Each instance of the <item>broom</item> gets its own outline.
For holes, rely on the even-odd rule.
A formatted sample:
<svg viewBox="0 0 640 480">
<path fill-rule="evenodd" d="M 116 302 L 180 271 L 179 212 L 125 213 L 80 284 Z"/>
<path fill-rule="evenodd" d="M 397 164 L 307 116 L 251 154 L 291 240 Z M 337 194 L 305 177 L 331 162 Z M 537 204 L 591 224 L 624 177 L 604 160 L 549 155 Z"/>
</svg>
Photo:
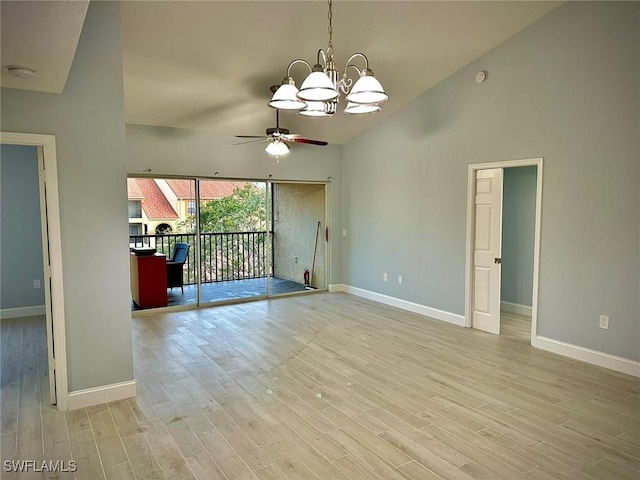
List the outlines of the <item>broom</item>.
<svg viewBox="0 0 640 480">
<path fill-rule="evenodd" d="M 315 241 L 314 248 L 313 258 L 311 271 L 309 281 L 310 285 L 313 279 L 314 274 L 316 257 L 318 240 L 320 227 L 321 227 L 321 221 L 318 221 L 317 226 Z M 307 289 L 315 289 L 315 287 L 309 285 L 304 287 Z"/>
</svg>

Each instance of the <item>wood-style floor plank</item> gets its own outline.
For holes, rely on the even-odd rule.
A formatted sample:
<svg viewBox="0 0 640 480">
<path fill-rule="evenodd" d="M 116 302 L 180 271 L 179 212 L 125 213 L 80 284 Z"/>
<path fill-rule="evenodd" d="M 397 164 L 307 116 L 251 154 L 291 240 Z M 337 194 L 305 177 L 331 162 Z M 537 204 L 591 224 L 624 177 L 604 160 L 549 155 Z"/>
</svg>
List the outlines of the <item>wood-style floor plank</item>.
<svg viewBox="0 0 640 480">
<path fill-rule="evenodd" d="M 76 460 L 79 471 L 58 478 L 125 480 L 471 480 L 635 480 L 640 478 L 640 379 L 531 348 L 529 318 L 504 313 L 500 336 L 454 326 L 349 295 L 323 293 L 191 311 L 149 315 L 131 319 L 138 397 L 61 414 L 48 404 L 48 373 L 44 316 L 0 321 L 0 428 L 3 460 Z M 48 478 L 44 475 L 2 472 L 1 479 Z"/>
<path fill-rule="evenodd" d="M 136 479 L 141 480 L 163 479 L 167 478 L 162 471 L 157 459 L 149 443 L 143 434 L 128 436 L 123 439 L 123 444 Z"/>
<path fill-rule="evenodd" d="M 225 480 L 228 478 L 213 459 L 207 452 L 203 453 L 186 458 L 188 464 L 198 480 Z"/>
<path fill-rule="evenodd" d="M 132 468 L 129 462 L 116 465 L 105 468 L 106 480 L 136 480 L 136 478 Z"/>
<path fill-rule="evenodd" d="M 77 469 L 75 476 L 77 480 L 100 480 L 106 478 L 99 453 L 97 447 L 93 431 L 89 429 L 74 432 L 69 434 L 70 443 L 72 458 L 77 464 Z"/>
<path fill-rule="evenodd" d="M 103 405 L 88 408 L 88 414 L 92 429 L 95 435 L 97 447 L 100 455 L 103 466 L 107 467 L 127 462 L 127 457 L 123 447 L 122 441 L 107 405 Z"/>
</svg>

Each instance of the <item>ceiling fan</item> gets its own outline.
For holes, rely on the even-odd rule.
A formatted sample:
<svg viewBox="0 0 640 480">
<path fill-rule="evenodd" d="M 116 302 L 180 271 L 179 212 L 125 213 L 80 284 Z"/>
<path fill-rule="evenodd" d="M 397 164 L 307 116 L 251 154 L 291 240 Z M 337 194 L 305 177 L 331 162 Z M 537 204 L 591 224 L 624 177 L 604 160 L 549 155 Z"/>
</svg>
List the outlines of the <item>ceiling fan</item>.
<svg viewBox="0 0 640 480">
<path fill-rule="evenodd" d="M 265 150 L 270 154 L 276 156 L 284 155 L 288 153 L 290 148 L 289 143 L 298 143 L 323 146 L 329 145 L 327 141 L 314 140 L 304 137 L 303 135 L 292 133 L 288 130 L 279 126 L 279 112 L 276 108 L 276 127 L 266 129 L 266 135 L 257 136 L 253 135 L 236 135 L 237 138 L 254 139 L 233 144 L 238 145 L 267 141 L 269 142 Z M 278 89 L 275 85 L 271 90 Z"/>
</svg>

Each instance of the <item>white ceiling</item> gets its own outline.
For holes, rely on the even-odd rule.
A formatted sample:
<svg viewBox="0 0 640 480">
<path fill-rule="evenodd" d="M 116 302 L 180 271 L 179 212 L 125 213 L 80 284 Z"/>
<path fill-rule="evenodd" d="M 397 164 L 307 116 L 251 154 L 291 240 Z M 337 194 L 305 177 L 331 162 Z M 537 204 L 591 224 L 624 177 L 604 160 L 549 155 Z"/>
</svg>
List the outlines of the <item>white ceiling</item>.
<svg viewBox="0 0 640 480">
<path fill-rule="evenodd" d="M 61 93 L 64 88 L 72 63 L 89 3 L 89 0 L 59 1 L 52 2 L 42 1 L 3 1 L 1 3 L 1 42 L 0 57 L 2 62 L 1 87 L 23 89 L 53 93 Z M 9 75 L 6 66 L 13 65 L 28 67 L 35 71 L 35 76 L 29 79 L 19 79 Z"/>
<path fill-rule="evenodd" d="M 261 134 L 275 123 L 275 112 L 266 105 L 270 97 L 269 87 L 281 81 L 291 60 L 301 57 L 314 64 L 317 50 L 328 45 L 327 3 L 323 1 L 259 1 L 126 1 L 121 4 L 122 20 L 125 105 L 126 122 L 203 130 L 226 134 Z M 281 125 L 307 137 L 343 144 L 558 6 L 562 2 L 352 1 L 333 0 L 334 54 L 339 69 L 353 52 L 365 52 L 373 70 L 390 97 L 379 114 L 349 117 L 340 111 L 334 118 L 310 118 L 288 113 L 281 116 Z M 86 7 L 86 2 L 7 2 L 2 0 L 2 64 L 25 64 L 37 70 L 37 78 L 21 81 L 2 75 L 2 86 L 48 91 L 62 91 L 48 75 L 69 64 L 63 61 L 61 44 L 72 45 L 68 40 L 80 15 L 78 3 Z M 296 66 L 292 73 L 299 86 L 306 73 L 303 66 Z M 58 28 L 68 16 L 68 28 Z M 4 4 L 21 4 L 7 10 Z M 32 55 L 35 44 L 38 55 Z"/>
</svg>

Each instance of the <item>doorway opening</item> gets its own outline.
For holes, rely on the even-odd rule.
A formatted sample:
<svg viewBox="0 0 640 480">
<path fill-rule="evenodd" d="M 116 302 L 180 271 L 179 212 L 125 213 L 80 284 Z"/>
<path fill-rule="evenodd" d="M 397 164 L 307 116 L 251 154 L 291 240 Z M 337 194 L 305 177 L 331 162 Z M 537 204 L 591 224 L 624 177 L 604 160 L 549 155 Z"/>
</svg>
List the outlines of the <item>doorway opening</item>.
<svg viewBox="0 0 640 480">
<path fill-rule="evenodd" d="M 281 291 L 280 294 L 306 290 L 327 289 L 326 276 L 328 232 L 326 221 L 326 185 L 321 183 L 270 182 L 272 212 L 271 221 L 273 233 L 272 240 L 272 250 L 273 278 L 289 282 L 293 288 L 292 292 Z M 275 295 L 274 284 L 271 293 Z"/>
<path fill-rule="evenodd" d="M 323 182 L 313 183 L 206 178 L 130 176 L 128 182 L 130 260 L 131 264 L 132 310 L 137 311 L 154 308 L 189 308 L 262 299 L 326 288 L 327 243 L 326 238 L 326 186 Z"/>
<path fill-rule="evenodd" d="M 31 180 L 35 185 L 28 201 L 34 204 L 35 227 L 39 227 L 40 245 L 37 253 L 42 278 L 32 279 L 34 289 L 41 289 L 44 306 L 37 306 L 38 311 L 30 312 L 29 305 L 17 305 L 13 308 L 3 308 L 1 312 L 2 319 L 36 315 L 44 318 L 44 327 L 36 319 L 29 328 L 34 327 L 34 334 L 37 340 L 43 347 L 46 342 L 46 356 L 42 348 L 41 357 L 37 359 L 38 366 L 43 365 L 40 390 L 37 394 L 42 395 L 41 404 L 56 404 L 59 410 L 66 410 L 68 406 L 68 396 L 66 346 L 62 265 L 62 254 L 55 137 L 51 135 L 0 132 L 0 141 L 3 148 L 34 148 L 37 159 L 37 167 Z M 16 235 L 16 230 L 2 226 L 3 243 L 8 234 Z M 2 284 L 13 281 L 3 275 Z M 20 162 L 21 154 L 17 149 L 15 158 Z M 28 258 L 18 257 L 19 261 L 28 262 Z M 3 222 L 5 219 L 5 202 L 3 202 Z M 31 250 L 35 256 L 37 246 L 33 245 Z M 3 369 L 8 366 L 5 361 L 3 357 Z M 9 258 L 18 256 L 16 251 Z M 4 390 L 7 385 L 2 384 L 4 399 Z M 20 167 L 19 163 L 14 165 Z"/>
<path fill-rule="evenodd" d="M 533 346 L 537 332 L 538 286 L 543 158 L 469 165 L 468 188 L 465 318 L 466 326 L 497 334 L 501 334 L 501 327 L 505 327 L 505 333 L 520 336 L 526 331 Z"/>
</svg>

